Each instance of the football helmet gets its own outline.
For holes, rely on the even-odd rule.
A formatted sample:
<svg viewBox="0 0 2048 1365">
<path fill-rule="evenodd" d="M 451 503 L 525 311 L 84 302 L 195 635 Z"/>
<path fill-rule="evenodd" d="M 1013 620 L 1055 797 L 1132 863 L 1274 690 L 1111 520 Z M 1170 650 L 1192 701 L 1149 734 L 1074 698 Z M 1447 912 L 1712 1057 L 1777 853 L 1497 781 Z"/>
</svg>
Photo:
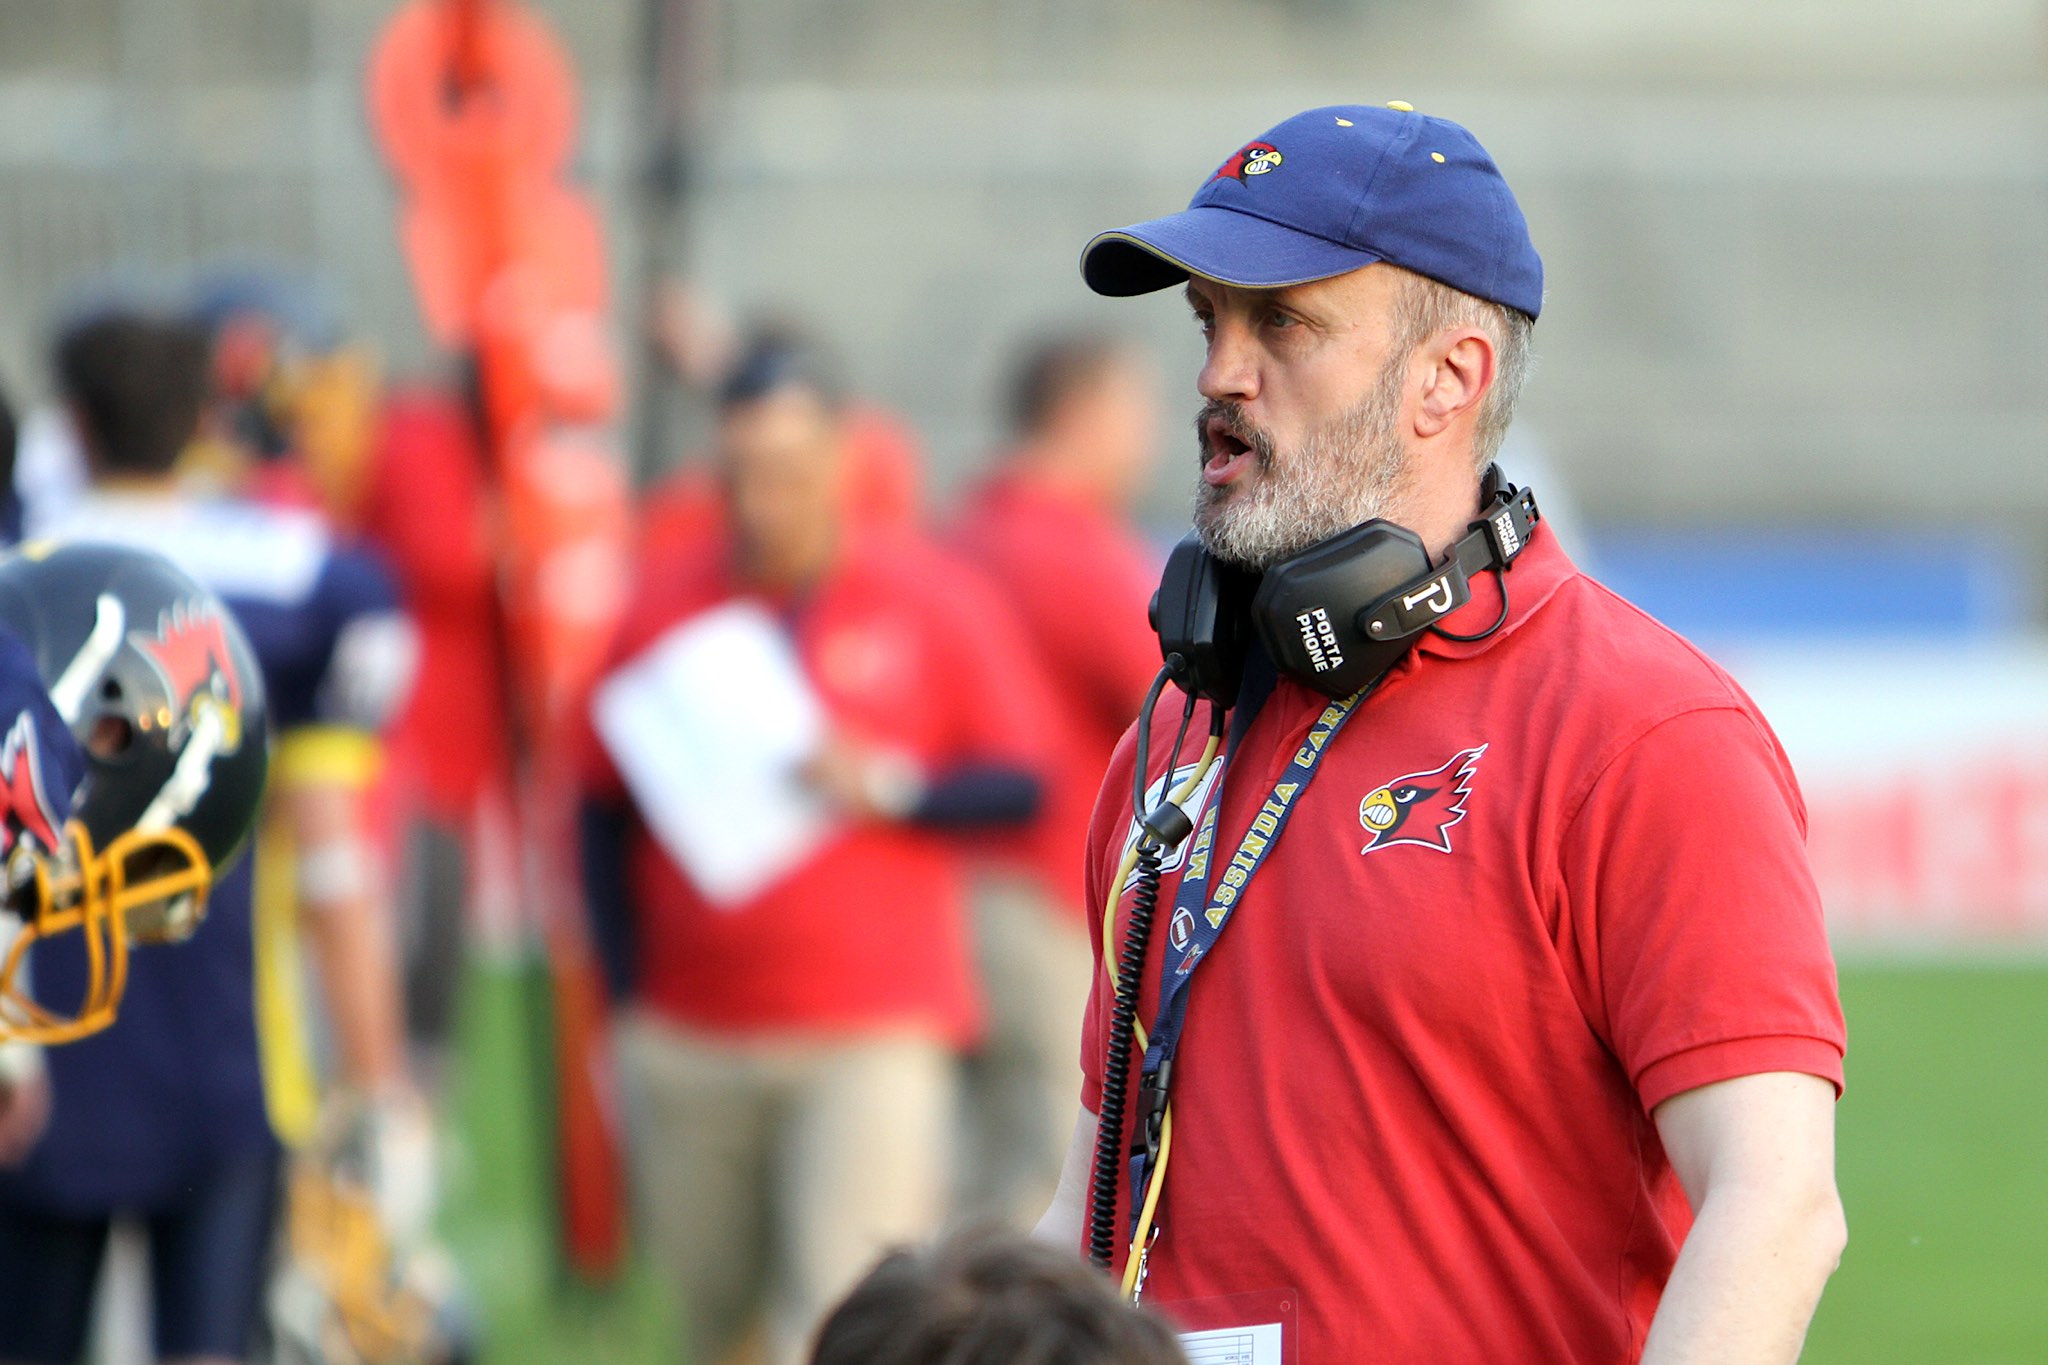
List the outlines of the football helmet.
<svg viewBox="0 0 2048 1365">
<path fill-rule="evenodd" d="M 27 645 L 56 710 L 85 752 L 85 774 L 54 848 L 32 838 L 15 839 L 5 867 L 7 904 L 23 922 L 0 962 L 0 1036 L 54 1044 L 82 1037 L 111 1024 L 126 983 L 129 945 L 182 941 L 198 929 L 214 877 L 241 851 L 253 824 L 267 774 L 269 741 L 261 673 L 242 631 L 219 599 L 165 559 L 146 551 L 109 545 L 43 543 L 0 558 L 0 621 Z M 82 1000 L 53 1004 L 32 998 L 23 972 L 33 945 L 71 931 L 83 934 L 88 976 Z"/>
</svg>

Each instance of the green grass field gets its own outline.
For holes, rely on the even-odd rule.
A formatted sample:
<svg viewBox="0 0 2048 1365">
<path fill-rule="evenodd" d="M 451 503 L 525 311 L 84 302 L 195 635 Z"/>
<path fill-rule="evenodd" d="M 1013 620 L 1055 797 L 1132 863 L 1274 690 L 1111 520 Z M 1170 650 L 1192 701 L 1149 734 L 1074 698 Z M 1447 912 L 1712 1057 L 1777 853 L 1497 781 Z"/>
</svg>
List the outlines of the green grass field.
<svg viewBox="0 0 2048 1365">
<path fill-rule="evenodd" d="M 1851 1033 L 1849 1093 L 1840 1110 L 1840 1177 L 1851 1225 L 1851 1246 L 1822 1306 L 1804 1359 L 1812 1365 L 2040 1365 L 2048 1360 L 2048 966 L 1968 967 L 1857 964 L 1841 973 Z M 468 984 L 454 1097 L 462 1139 L 450 1174 L 447 1231 L 469 1275 L 484 1322 L 484 1365 L 525 1365 L 561 1361 L 676 1365 L 666 1348 L 669 1308 L 640 1267 L 606 1291 L 562 1285 L 551 1266 L 540 1175 L 547 1155 L 536 1137 L 539 1106 L 525 1043 L 522 974 L 477 970 Z"/>
<path fill-rule="evenodd" d="M 2037 1365 L 2048 1360 L 2048 967 L 1854 966 L 1841 972 L 1850 1029 L 1849 1088 L 1839 1115 L 1839 1175 L 1851 1228 L 1850 1247 L 1825 1297 L 1804 1359 L 1814 1365 Z"/>
<path fill-rule="evenodd" d="M 670 1310 L 643 1266 L 633 1265 L 618 1285 L 600 1288 L 565 1280 L 553 1255 L 546 1089 L 534 1058 L 545 1055 L 544 1041 L 533 1033 L 533 1002 L 544 997 L 545 983 L 534 970 L 472 967 L 465 981 L 451 1089 L 456 1135 L 448 1158 L 443 1227 L 465 1275 L 481 1322 L 481 1365 L 549 1365 L 585 1361 L 598 1365 L 676 1365 Z"/>
</svg>

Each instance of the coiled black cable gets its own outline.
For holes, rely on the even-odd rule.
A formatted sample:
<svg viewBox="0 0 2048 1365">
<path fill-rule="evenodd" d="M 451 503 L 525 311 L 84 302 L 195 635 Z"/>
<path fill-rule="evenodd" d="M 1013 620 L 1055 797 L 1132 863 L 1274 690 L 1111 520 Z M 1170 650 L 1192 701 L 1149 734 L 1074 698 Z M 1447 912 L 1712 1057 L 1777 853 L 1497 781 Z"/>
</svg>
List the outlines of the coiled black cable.
<svg viewBox="0 0 2048 1365">
<path fill-rule="evenodd" d="M 1173 672 L 1171 663 L 1156 676 L 1145 698 L 1136 729 L 1132 805 L 1140 836 L 1135 851 L 1135 886 L 1118 964 L 1103 1074 L 1090 1199 L 1088 1240 L 1091 1259 L 1103 1267 L 1110 1266 L 1115 1242 L 1117 1192 L 1123 1159 L 1122 1134 L 1127 1109 L 1136 1014 L 1152 924 L 1156 916 L 1164 858 L 1193 832 L 1191 822 L 1173 800 L 1173 769 L 1191 724 L 1198 696 L 1188 694 L 1168 755 L 1159 801 L 1147 809 L 1150 742 L 1154 711 Z M 1225 712 L 1212 704 L 1211 735 L 1220 736 Z"/>
<path fill-rule="evenodd" d="M 1104 1267 L 1110 1266 L 1116 1238 L 1117 1192 L 1123 1158 L 1123 1126 L 1126 1113 L 1136 1012 L 1150 933 L 1159 897 L 1164 848 L 1147 834 L 1137 849 L 1135 892 L 1119 957 L 1119 974 L 1111 1014 L 1095 1147 L 1089 1221 L 1089 1250 L 1092 1261 Z"/>
</svg>

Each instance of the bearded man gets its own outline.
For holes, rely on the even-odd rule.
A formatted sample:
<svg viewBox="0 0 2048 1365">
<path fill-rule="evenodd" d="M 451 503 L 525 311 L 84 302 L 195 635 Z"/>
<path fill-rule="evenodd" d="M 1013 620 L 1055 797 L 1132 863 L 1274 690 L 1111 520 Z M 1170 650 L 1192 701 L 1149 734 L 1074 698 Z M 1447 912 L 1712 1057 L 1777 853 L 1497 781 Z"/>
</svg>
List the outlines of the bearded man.
<svg viewBox="0 0 2048 1365">
<path fill-rule="evenodd" d="M 1195 526 L 1214 559 L 1275 581 L 1375 517 L 1409 529 L 1438 569 L 1487 568 L 1373 679 L 1342 699 L 1266 645 L 1245 662 L 1220 780 L 1195 784 L 1200 737 L 1175 745 L 1175 715 L 1125 739 L 1107 775 L 1088 844 L 1089 900 L 1113 920 L 1097 962 L 1120 954 L 1138 878 L 1126 878 L 1137 754 L 1163 754 L 1196 835 L 1167 861 L 1136 1009 L 1140 1046 L 1108 1057 L 1114 988 L 1099 972 L 1087 1014 L 1082 1111 L 1043 1237 L 1078 1246 L 1085 1204 L 1136 1153 L 1115 1197 L 1116 1270 L 1185 1328 L 1219 1330 L 1263 1362 L 1792 1362 L 1846 1236 L 1833 1175 L 1833 1119 L 1846 1038 L 1819 906 L 1804 854 L 1804 808 L 1787 759 L 1750 699 L 1704 655 L 1576 570 L 1532 511 L 1490 468 L 1521 388 L 1543 277 L 1523 216 L 1493 161 L 1466 129 L 1398 105 L 1316 109 L 1287 120 L 1225 161 L 1184 212 L 1097 237 L 1083 254 L 1084 279 L 1099 293 L 1130 296 L 1180 284 L 1205 340 Z M 1090 1172 L 1104 1096 L 1129 1083 L 1129 1121 Z"/>
</svg>

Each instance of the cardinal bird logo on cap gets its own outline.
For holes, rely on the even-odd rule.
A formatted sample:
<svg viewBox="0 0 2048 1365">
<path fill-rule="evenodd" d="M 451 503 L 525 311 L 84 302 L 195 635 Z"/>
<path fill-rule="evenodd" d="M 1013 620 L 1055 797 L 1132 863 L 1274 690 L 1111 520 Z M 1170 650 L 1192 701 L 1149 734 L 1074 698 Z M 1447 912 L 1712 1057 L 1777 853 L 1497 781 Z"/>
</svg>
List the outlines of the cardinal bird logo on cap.
<svg viewBox="0 0 2048 1365">
<path fill-rule="evenodd" d="M 59 842 L 57 814 L 45 793 L 41 770 L 39 740 L 33 716 L 24 710 L 0 744 L 0 855 L 11 851 L 18 837 L 27 836 L 43 852 L 55 850 Z"/>
<path fill-rule="evenodd" d="M 1284 159 L 1282 153 L 1269 142 L 1255 141 L 1245 145 L 1217 169 L 1211 179 L 1231 178 L 1243 182 L 1248 178 L 1268 173 L 1280 166 Z"/>
<path fill-rule="evenodd" d="M 1359 819 L 1370 837 L 1361 851 L 1365 855 L 1396 844 L 1413 844 L 1446 853 L 1452 852 L 1449 830 L 1464 820 L 1472 775 L 1488 746 L 1484 744 L 1459 751 L 1437 769 L 1403 775 L 1368 794 L 1360 804 Z"/>
<path fill-rule="evenodd" d="M 198 705 L 220 704 L 228 717 L 238 714 L 243 690 L 237 677 L 222 618 L 213 606 L 198 602 L 182 602 L 160 613 L 154 633 L 132 632 L 129 639 L 159 673 L 182 718 L 190 716 Z M 239 738 L 238 733 L 230 735 L 230 749 Z"/>
</svg>

